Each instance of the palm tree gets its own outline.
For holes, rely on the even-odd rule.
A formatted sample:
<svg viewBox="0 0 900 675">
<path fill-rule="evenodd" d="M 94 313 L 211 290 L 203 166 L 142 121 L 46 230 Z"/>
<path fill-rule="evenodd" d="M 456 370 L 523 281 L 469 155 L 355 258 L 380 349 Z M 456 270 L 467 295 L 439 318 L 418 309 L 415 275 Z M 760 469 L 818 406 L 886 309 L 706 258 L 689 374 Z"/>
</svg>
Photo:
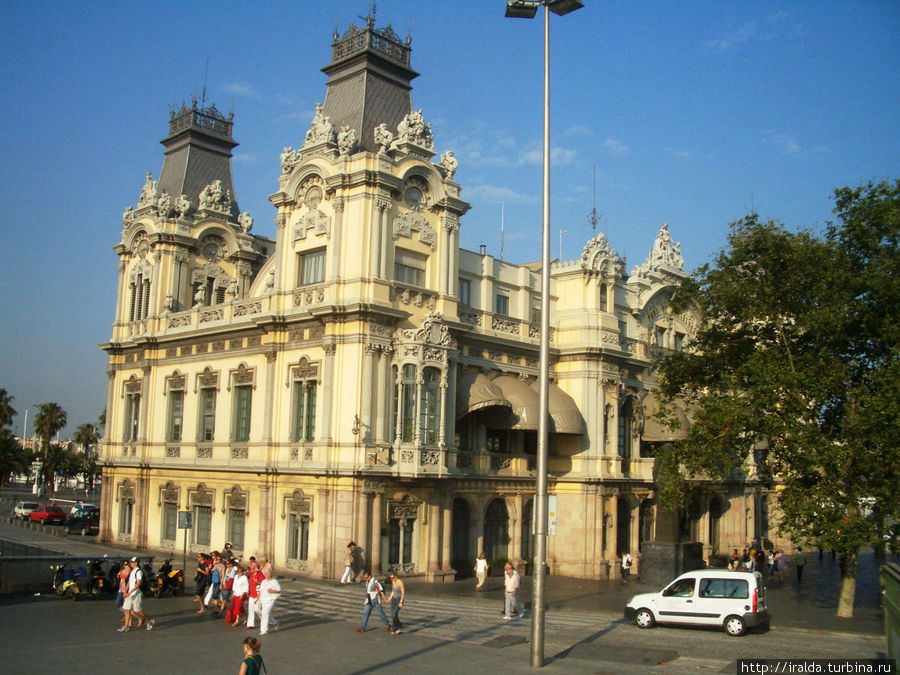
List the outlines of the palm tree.
<svg viewBox="0 0 900 675">
<path fill-rule="evenodd" d="M 51 446 L 51 438 L 65 427 L 67 422 L 67 413 L 55 402 L 37 405 L 38 411 L 35 417 L 34 426 L 35 433 L 41 440 L 40 456 L 42 464 L 41 473 L 45 482 L 49 484 L 49 488 L 52 493 L 53 487 L 52 477 L 60 462 L 56 452 Z"/>
<path fill-rule="evenodd" d="M 54 490 L 54 476 L 59 470 L 66 477 L 71 477 L 73 472 L 72 465 L 73 455 L 66 447 L 61 444 L 49 444 L 46 448 L 42 448 L 41 461 L 41 473 L 43 482 L 48 488 L 49 493 L 52 494 Z"/>
<path fill-rule="evenodd" d="M 0 430 L 5 430 L 6 427 L 11 424 L 13 417 L 18 413 L 12 408 L 11 404 L 16 398 L 8 394 L 4 388 L 0 388 Z"/>
<path fill-rule="evenodd" d="M 54 435 L 67 425 L 67 413 L 55 402 L 41 404 L 37 406 L 38 410 L 34 422 L 34 429 L 35 433 L 41 440 L 41 451 L 46 452 L 50 445 L 50 441 Z"/>
<path fill-rule="evenodd" d="M 30 452 L 22 447 L 18 440 L 6 433 L 0 433 L 0 488 L 4 485 L 8 477 L 13 473 L 18 474 L 26 473 L 33 459 Z"/>
<path fill-rule="evenodd" d="M 75 431 L 73 438 L 74 442 L 82 448 L 85 457 L 92 453 L 91 447 L 99 441 L 100 436 L 98 430 L 93 424 L 87 423 L 78 426 Z"/>
</svg>

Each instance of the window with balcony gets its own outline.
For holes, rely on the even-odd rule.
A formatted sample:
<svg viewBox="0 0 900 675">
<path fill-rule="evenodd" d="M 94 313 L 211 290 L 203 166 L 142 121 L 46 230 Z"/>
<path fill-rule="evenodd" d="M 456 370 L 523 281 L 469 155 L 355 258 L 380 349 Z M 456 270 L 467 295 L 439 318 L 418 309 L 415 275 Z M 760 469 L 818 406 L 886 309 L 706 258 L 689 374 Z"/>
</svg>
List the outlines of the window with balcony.
<svg viewBox="0 0 900 675">
<path fill-rule="evenodd" d="M 509 316 L 509 296 L 504 293 L 497 293 L 495 297 L 495 313 L 500 315 Z"/>
<path fill-rule="evenodd" d="M 137 441 L 139 428 L 140 416 L 140 407 L 141 397 L 139 393 L 135 392 L 126 392 L 125 397 L 125 403 L 123 423 L 123 442 L 132 442 Z"/>
<path fill-rule="evenodd" d="M 458 278 L 458 292 L 459 304 L 462 306 L 471 307 L 471 283 L 470 279 Z"/>
<path fill-rule="evenodd" d="M 440 374 L 437 368 L 430 367 L 424 369 L 423 382 L 421 386 L 420 409 L 420 442 L 424 445 L 436 445 L 438 441 L 438 430 L 440 422 L 441 393 L 440 388 Z"/>
</svg>

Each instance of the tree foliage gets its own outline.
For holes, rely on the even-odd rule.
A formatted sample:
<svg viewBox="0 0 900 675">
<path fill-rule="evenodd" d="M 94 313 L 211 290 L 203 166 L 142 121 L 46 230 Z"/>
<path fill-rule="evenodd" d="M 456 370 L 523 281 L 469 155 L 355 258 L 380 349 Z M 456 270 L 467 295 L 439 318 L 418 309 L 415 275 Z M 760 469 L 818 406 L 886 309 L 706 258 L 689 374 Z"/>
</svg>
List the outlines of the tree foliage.
<svg viewBox="0 0 900 675">
<path fill-rule="evenodd" d="M 794 232 L 751 215 L 732 225 L 726 248 L 708 265 L 701 267 L 673 298 L 676 308 L 693 305 L 705 319 L 688 352 L 673 354 L 660 364 L 660 383 L 666 397 L 687 399 L 694 411 L 688 438 L 660 458 L 660 498 L 669 505 L 683 498 L 687 478 L 703 476 L 724 480 L 757 465 L 762 478 L 777 484 L 781 514 L 779 529 L 797 539 L 815 540 L 850 557 L 849 573 L 855 571 L 855 553 L 866 543 L 881 549 L 886 526 L 900 518 L 900 436 L 896 422 L 900 416 L 900 180 L 835 191 L 836 217 L 821 237 L 807 231 Z"/>
</svg>

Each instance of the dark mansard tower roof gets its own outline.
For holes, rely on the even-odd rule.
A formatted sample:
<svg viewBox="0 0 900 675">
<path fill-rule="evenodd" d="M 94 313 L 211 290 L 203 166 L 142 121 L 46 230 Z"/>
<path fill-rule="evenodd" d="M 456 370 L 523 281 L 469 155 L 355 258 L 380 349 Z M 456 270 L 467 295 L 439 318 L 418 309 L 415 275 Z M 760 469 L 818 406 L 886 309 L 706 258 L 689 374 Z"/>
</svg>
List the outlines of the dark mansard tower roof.
<svg viewBox="0 0 900 675">
<path fill-rule="evenodd" d="M 419 75 L 410 68 L 410 37 L 403 41 L 395 34 L 389 25 L 383 29 L 374 29 L 374 18 L 369 16 L 363 29 L 353 25 L 341 36 L 334 34 L 331 63 L 322 70 L 329 78 L 324 106 L 324 112 L 338 129 L 344 126 L 358 130 L 360 151 L 378 152 L 378 147 L 374 140 L 374 128 L 384 122 L 389 129 L 395 129 L 401 120 L 412 111 L 411 80 Z"/>
<path fill-rule="evenodd" d="M 232 138 L 233 112 L 226 117 L 216 109 L 214 104 L 206 108 L 198 107 L 195 99 L 190 108 L 183 104 L 180 110 L 170 112 L 169 135 L 161 141 L 165 148 L 163 165 L 158 182 L 158 193 L 167 192 L 175 201 L 184 194 L 196 208 L 199 203 L 199 193 L 216 180 L 220 180 L 223 190 L 229 191 L 232 197 L 231 216 L 236 217 L 239 211 L 233 185 L 230 161 L 232 156 L 231 150 L 239 144 Z"/>
</svg>

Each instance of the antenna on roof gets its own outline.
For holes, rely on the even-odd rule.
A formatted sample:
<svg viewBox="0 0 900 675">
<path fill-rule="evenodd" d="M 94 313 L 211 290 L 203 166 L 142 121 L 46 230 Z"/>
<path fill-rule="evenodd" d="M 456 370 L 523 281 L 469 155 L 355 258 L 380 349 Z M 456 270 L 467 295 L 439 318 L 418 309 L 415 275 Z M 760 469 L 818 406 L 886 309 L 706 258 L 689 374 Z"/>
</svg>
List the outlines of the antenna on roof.
<svg viewBox="0 0 900 675">
<path fill-rule="evenodd" d="M 204 78 L 202 91 L 201 98 L 201 109 L 205 108 L 205 103 L 207 86 L 209 57 L 207 55 L 205 66 Z"/>
<path fill-rule="evenodd" d="M 594 162 L 593 169 L 593 206 L 591 214 L 589 216 L 589 221 L 592 226 L 592 230 L 595 231 L 601 219 L 596 209 L 596 162 Z"/>
<path fill-rule="evenodd" d="M 500 256 L 499 255 L 500 262 L 503 262 L 504 250 L 504 222 L 505 216 L 504 203 L 505 202 L 501 201 L 501 219 Z"/>
</svg>

